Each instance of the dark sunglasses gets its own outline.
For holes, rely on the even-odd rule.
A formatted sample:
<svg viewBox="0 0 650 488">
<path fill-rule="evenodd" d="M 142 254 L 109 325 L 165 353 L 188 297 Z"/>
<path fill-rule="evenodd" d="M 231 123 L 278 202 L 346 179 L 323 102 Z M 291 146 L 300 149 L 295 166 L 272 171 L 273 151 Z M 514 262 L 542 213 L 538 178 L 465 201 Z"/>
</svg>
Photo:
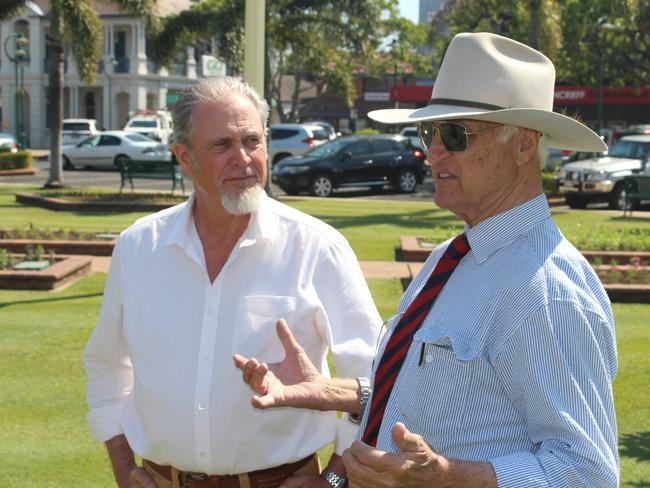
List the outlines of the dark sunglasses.
<svg viewBox="0 0 650 488">
<path fill-rule="evenodd" d="M 468 136 L 484 131 L 494 129 L 502 125 L 498 125 L 472 131 L 468 131 L 466 127 L 460 123 L 454 122 L 442 122 L 435 124 L 430 121 L 418 122 L 417 128 L 421 143 L 425 149 L 429 148 L 437 131 L 440 135 L 441 142 L 448 151 L 453 152 L 465 151 L 468 147 Z"/>
</svg>

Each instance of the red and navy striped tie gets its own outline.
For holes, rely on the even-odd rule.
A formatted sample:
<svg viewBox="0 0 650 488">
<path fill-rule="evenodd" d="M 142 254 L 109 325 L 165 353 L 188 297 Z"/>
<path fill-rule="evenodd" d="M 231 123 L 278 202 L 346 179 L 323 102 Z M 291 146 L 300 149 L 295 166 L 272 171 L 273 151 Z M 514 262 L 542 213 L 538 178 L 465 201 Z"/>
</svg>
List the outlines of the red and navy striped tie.
<svg viewBox="0 0 650 488">
<path fill-rule="evenodd" d="M 420 327 L 437 297 L 461 259 L 469 252 L 470 248 L 466 235 L 462 234 L 453 239 L 436 265 L 423 288 L 404 313 L 395 328 L 385 348 L 375 374 L 372 397 L 367 423 L 362 439 L 367 445 L 376 446 L 379 431 L 389 397 L 397 377 L 413 339 L 415 333 Z"/>
</svg>

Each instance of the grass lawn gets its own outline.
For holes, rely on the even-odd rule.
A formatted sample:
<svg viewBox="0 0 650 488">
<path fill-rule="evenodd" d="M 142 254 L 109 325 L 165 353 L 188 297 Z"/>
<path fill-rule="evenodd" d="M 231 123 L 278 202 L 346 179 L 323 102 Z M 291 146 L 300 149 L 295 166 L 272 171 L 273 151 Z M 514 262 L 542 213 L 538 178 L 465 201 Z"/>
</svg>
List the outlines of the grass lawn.
<svg viewBox="0 0 650 488">
<path fill-rule="evenodd" d="M 81 355 L 98 314 L 105 275 L 96 273 L 59 292 L 36 292 L 0 291 L 0 487 L 89 487 L 112 486 L 112 476 L 103 446 L 92 440 L 86 428 L 84 378 Z M 361 260 L 392 260 L 400 235 L 432 236 L 441 240 L 458 232 L 463 226 L 452 214 L 427 203 L 362 200 L 291 198 L 287 203 L 329 222 L 346 235 Z M 616 314 L 620 368 L 614 387 L 618 418 L 623 487 L 650 486 L 650 365 L 648 323 L 650 304 L 636 305 L 615 304 L 613 309 Z M 120 231 L 145 213 L 98 213 L 56 212 L 16 204 L 12 193 L 26 188 L 0 184 L 0 226 L 4 228 L 24 228 L 29 226 L 97 231 Z M 554 217 L 568 238 L 588 243 L 624 235 L 627 241 L 637 239 L 640 246 L 650 250 L 650 219 L 621 219 L 619 213 L 596 210 L 556 212 Z M 399 280 L 370 280 L 370 286 L 383 318 L 389 318 L 396 310 L 401 291 Z"/>
</svg>

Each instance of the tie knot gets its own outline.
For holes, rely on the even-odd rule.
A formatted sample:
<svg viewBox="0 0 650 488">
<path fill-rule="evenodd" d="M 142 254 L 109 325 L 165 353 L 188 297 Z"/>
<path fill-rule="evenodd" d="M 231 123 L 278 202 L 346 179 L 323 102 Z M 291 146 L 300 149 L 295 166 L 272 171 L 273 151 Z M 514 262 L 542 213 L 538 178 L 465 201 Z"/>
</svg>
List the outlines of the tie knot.
<svg viewBox="0 0 650 488">
<path fill-rule="evenodd" d="M 468 253 L 471 248 L 466 234 L 464 233 L 455 237 L 451 242 L 445 252 L 448 257 L 456 260 L 460 260 Z"/>
</svg>

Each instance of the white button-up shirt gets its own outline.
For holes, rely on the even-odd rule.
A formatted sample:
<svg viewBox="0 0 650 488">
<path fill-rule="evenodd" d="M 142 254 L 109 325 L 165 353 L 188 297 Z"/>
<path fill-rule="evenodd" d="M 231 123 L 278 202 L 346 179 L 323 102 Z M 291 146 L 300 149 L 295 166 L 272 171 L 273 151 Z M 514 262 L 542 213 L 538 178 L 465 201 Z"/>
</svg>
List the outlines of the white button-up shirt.
<svg viewBox="0 0 650 488">
<path fill-rule="evenodd" d="M 193 197 L 188 202 L 141 219 L 122 234 L 113 253 L 100 316 L 84 356 L 88 379 L 89 426 L 94 437 L 102 442 L 124 432 L 133 450 L 144 458 L 184 470 L 214 474 L 233 474 L 270 467 L 301 459 L 334 440 L 339 453 L 353 441 L 357 428 L 344 417 L 338 421 L 334 413 L 283 408 L 261 411 L 250 406 L 252 393 L 231 360 L 234 352 L 269 362 L 281 360 L 285 354 L 274 329 L 277 319 L 284 318 L 316 366 L 328 375 L 327 354 L 330 349 L 339 376 L 368 376 L 381 321 L 354 254 L 346 240 L 331 226 L 264 196 L 259 210 L 251 216 L 250 222 L 215 281 L 210 283 L 201 244 L 192 216 Z"/>
</svg>

